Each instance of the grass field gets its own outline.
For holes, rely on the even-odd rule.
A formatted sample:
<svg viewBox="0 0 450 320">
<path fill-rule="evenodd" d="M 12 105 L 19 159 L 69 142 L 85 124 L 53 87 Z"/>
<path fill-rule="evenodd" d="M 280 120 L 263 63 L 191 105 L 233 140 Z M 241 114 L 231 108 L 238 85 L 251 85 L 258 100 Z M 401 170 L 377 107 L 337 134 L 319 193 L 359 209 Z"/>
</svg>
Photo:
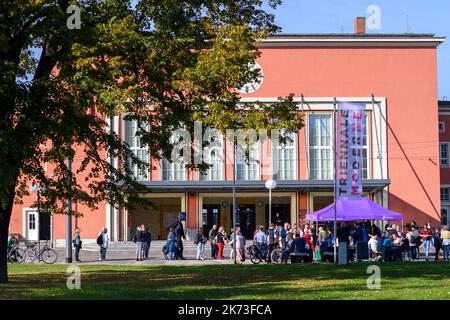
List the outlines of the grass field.
<svg viewBox="0 0 450 320">
<path fill-rule="evenodd" d="M 381 289 L 371 290 L 367 288 L 366 281 L 369 276 L 366 272 L 368 264 L 362 263 L 345 266 L 304 264 L 300 265 L 191 265 L 179 266 L 155 265 L 133 266 L 103 265 L 91 265 L 81 266 L 81 290 L 69 290 L 66 286 L 67 276 L 67 265 L 10 265 L 10 284 L 0 284 L 0 299 L 450 299 L 450 264 L 442 262 L 418 263 L 381 263 Z"/>
</svg>

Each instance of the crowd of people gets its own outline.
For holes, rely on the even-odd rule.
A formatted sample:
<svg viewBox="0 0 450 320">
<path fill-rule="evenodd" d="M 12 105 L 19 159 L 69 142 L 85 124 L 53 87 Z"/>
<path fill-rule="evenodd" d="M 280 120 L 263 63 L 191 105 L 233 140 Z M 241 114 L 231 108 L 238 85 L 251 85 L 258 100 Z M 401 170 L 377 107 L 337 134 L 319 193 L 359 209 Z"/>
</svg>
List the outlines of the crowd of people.
<svg viewBox="0 0 450 320">
<path fill-rule="evenodd" d="M 306 258 L 301 259 L 306 262 L 317 261 L 333 261 L 334 246 L 347 246 L 348 257 L 349 261 L 359 260 L 356 254 L 356 247 L 366 246 L 368 259 L 374 261 L 397 261 L 406 260 L 413 261 L 419 259 L 422 255 L 427 262 L 429 259 L 440 260 L 441 252 L 445 261 L 449 261 L 450 247 L 450 232 L 448 226 L 432 228 L 431 223 L 427 223 L 420 228 L 415 221 L 407 224 L 403 230 L 402 225 L 392 224 L 387 224 L 383 230 L 368 221 L 359 222 L 343 222 L 338 225 L 336 237 L 333 232 L 334 228 L 331 224 L 306 223 L 301 225 L 285 223 L 272 224 L 266 229 L 262 226 L 257 226 L 253 234 L 253 239 L 249 242 L 256 247 L 267 262 L 271 262 L 270 258 L 274 248 L 280 248 L 282 255 L 281 259 L 285 264 L 293 253 L 302 253 Z M 234 246 L 236 246 L 236 261 L 243 262 L 246 258 L 246 247 L 247 241 L 241 231 L 240 226 L 236 227 L 236 231 L 228 235 L 223 226 L 214 225 L 207 233 L 201 227 L 196 232 L 193 241 L 197 249 L 196 260 L 204 260 L 204 253 L 206 245 L 210 243 L 211 259 L 224 260 L 224 246 L 231 246 L 229 259 L 234 259 Z M 183 241 L 186 237 L 182 222 L 178 221 L 169 227 L 167 241 L 164 249 L 168 260 L 179 259 L 184 261 L 183 248 Z M 149 258 L 149 251 L 151 244 L 151 232 L 142 225 L 137 228 L 133 241 L 136 243 L 136 261 L 142 261 Z M 108 231 L 105 227 L 100 233 L 97 239 L 100 251 L 100 261 L 105 260 L 109 242 Z M 75 260 L 79 262 L 79 255 L 82 244 L 79 228 L 76 228 L 73 241 L 75 252 Z M 434 258 L 430 253 L 430 247 L 434 247 Z"/>
<path fill-rule="evenodd" d="M 367 259 L 374 261 L 397 261 L 406 260 L 413 261 L 419 259 L 422 253 L 426 261 L 432 258 L 430 254 L 430 247 L 434 246 L 434 260 L 439 260 L 441 251 L 444 260 L 449 261 L 450 241 L 450 232 L 448 226 L 432 228 L 431 222 L 419 227 L 415 221 L 407 224 L 404 231 L 401 225 L 395 224 L 387 224 L 383 230 L 368 221 L 340 223 L 337 227 L 336 238 L 333 232 L 334 229 L 331 224 L 304 224 L 300 226 L 296 224 L 291 225 L 287 223 L 275 225 L 271 224 L 266 231 L 263 226 L 258 226 L 254 232 L 252 241 L 269 263 L 271 254 L 275 247 L 281 248 L 283 262 L 287 262 L 292 253 L 305 253 L 302 261 L 333 261 L 334 246 L 347 245 L 347 256 L 349 261 L 358 260 L 356 256 L 356 245 L 365 246 L 368 250 L 360 250 L 367 253 Z M 237 241 L 234 232 L 228 237 L 222 226 L 214 225 L 208 234 L 208 240 L 203 235 L 203 230 L 199 228 L 195 243 L 198 248 L 197 259 L 203 260 L 204 245 L 209 240 L 211 247 L 211 259 L 223 260 L 223 249 L 225 245 L 236 246 L 237 261 L 245 261 L 245 239 L 237 226 Z M 230 259 L 233 259 L 233 250 L 231 250 Z"/>
</svg>

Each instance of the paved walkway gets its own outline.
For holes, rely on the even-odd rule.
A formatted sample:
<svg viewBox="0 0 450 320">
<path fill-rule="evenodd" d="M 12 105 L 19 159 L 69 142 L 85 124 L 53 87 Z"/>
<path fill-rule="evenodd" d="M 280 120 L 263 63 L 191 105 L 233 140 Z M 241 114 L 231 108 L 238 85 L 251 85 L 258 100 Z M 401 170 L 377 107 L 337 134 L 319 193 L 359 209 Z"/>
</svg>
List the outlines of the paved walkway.
<svg viewBox="0 0 450 320">
<path fill-rule="evenodd" d="M 144 261 L 136 261 L 136 245 L 132 242 L 112 242 L 107 252 L 107 261 L 99 262 L 99 247 L 95 244 L 88 244 L 83 246 L 80 255 L 81 264 L 108 264 L 125 265 L 170 264 L 192 265 L 201 264 L 226 264 L 233 262 L 230 260 L 231 246 L 225 246 L 224 251 L 224 259 L 220 261 L 211 258 L 209 241 L 205 246 L 204 261 L 196 260 L 196 247 L 192 241 L 184 241 L 184 256 L 187 260 L 180 260 L 166 261 L 162 253 L 162 248 L 166 241 L 154 240 L 151 245 L 149 253 L 149 259 Z M 54 249 L 58 252 L 58 257 L 57 264 L 65 264 L 65 247 L 58 247 Z M 434 248 L 430 248 L 430 261 L 434 261 Z M 421 259 L 415 261 L 425 261 L 421 247 Z M 246 263 L 251 263 L 247 256 Z M 247 245 L 251 244 L 248 241 Z M 74 258 L 74 249 L 73 256 Z"/>
<path fill-rule="evenodd" d="M 144 261 L 136 261 L 136 248 L 134 242 L 118 243 L 112 243 L 107 252 L 107 260 L 99 263 L 99 247 L 95 244 L 84 245 L 81 251 L 80 256 L 81 264 L 100 264 L 135 265 L 158 264 L 203 264 L 207 263 L 212 264 L 224 264 L 231 263 L 230 258 L 231 246 L 226 246 L 224 252 L 224 259 L 220 261 L 211 258 L 210 246 L 209 241 L 205 246 L 205 251 L 203 256 L 205 260 L 203 261 L 196 260 L 196 247 L 192 241 L 183 241 L 184 250 L 183 252 L 186 260 L 180 260 L 166 261 L 162 253 L 162 247 L 167 241 L 153 240 L 149 252 L 149 259 Z M 55 248 L 58 254 L 58 259 L 57 263 L 65 263 L 65 248 Z M 73 251 L 73 258 L 74 256 L 74 249 Z"/>
</svg>

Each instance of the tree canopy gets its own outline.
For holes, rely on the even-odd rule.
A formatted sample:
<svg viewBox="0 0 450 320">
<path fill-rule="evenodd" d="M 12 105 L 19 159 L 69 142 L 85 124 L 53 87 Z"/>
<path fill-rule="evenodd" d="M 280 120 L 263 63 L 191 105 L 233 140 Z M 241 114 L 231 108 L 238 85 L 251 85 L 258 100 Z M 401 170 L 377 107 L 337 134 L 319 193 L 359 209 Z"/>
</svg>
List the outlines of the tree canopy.
<svg viewBox="0 0 450 320">
<path fill-rule="evenodd" d="M 302 127 L 302 120 L 295 112 L 296 106 L 291 97 L 280 98 L 280 102 L 268 105 L 258 104 L 238 109 L 239 94 L 235 89 L 255 79 L 259 70 L 250 67 L 259 55 L 258 40 L 279 31 L 269 10 L 278 6 L 282 0 L 143 0 L 137 1 L 115 0 L 51 0 L 5 0 L 0 3 L 0 175 L 0 280 L 6 282 L 6 241 L 13 203 L 29 192 L 29 182 L 41 185 L 42 206 L 53 213 L 64 212 L 64 199 L 70 196 L 73 200 L 93 208 L 102 200 L 126 206 L 123 190 L 132 195 L 145 189 L 132 178 L 127 166 L 115 168 L 101 152 L 119 159 L 131 159 L 142 170 L 148 170 L 148 165 L 138 159 L 124 142 L 107 128 L 107 119 L 122 112 L 132 112 L 129 116 L 147 124 L 138 131 L 142 144 L 147 145 L 151 156 L 158 158 L 171 152 L 170 136 L 175 129 L 182 127 L 192 131 L 194 121 L 201 120 L 204 127 L 213 127 L 224 133 L 229 128 L 285 128 L 292 131 Z M 74 158 L 75 150 L 82 154 L 82 165 L 70 176 L 66 169 L 65 158 Z M 75 4 L 80 10 L 80 28 L 71 28 L 68 23 L 77 17 L 66 9 Z M 55 175 L 50 176 L 44 169 L 43 162 L 55 165 Z M 86 181 L 80 181 L 76 173 L 87 172 Z"/>
</svg>

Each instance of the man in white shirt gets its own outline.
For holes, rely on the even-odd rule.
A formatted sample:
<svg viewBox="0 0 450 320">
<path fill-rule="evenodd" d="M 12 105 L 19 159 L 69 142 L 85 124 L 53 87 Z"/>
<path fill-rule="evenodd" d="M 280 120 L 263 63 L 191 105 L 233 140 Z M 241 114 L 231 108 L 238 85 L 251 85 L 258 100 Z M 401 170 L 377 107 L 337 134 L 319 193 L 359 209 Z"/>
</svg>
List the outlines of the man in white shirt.
<svg viewBox="0 0 450 320">
<path fill-rule="evenodd" d="M 377 258 L 379 254 L 378 249 L 378 235 L 375 234 L 373 237 L 372 236 L 368 242 L 368 245 L 371 253 L 371 257 L 372 259 L 376 259 Z"/>
<path fill-rule="evenodd" d="M 267 239 L 265 232 L 264 234 L 264 229 L 261 225 L 258 229 L 258 232 L 254 235 L 254 239 L 253 239 L 255 244 L 259 249 L 263 257 L 265 255 L 265 251 Z"/>
</svg>

